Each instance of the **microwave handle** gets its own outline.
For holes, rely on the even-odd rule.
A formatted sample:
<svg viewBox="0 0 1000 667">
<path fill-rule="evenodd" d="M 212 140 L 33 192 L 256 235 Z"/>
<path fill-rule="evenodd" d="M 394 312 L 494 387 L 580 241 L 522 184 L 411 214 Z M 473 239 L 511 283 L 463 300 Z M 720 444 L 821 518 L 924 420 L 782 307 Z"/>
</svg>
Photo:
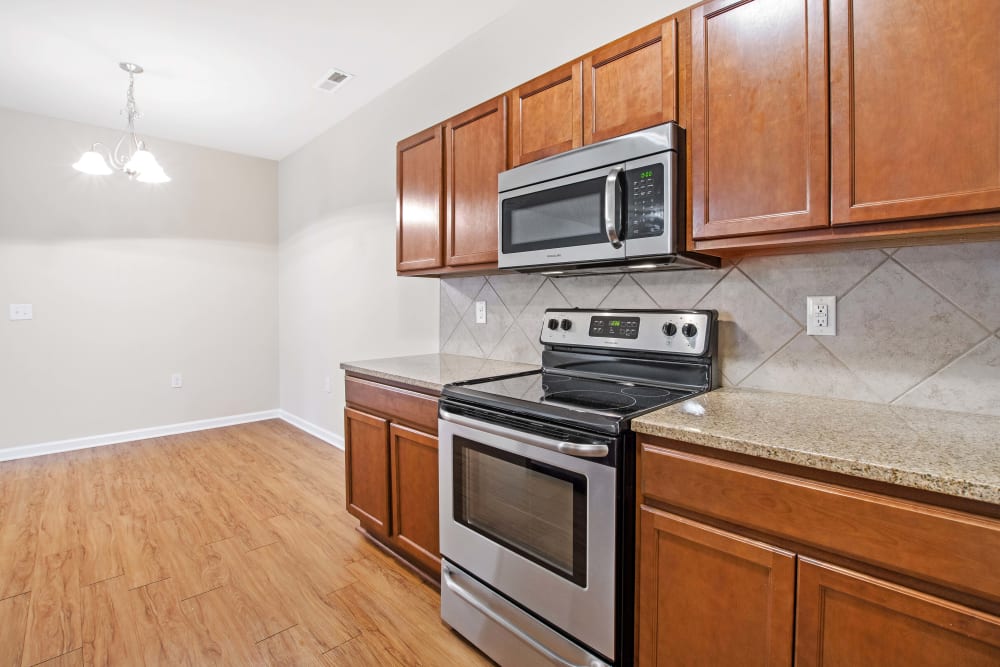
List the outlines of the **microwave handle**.
<svg viewBox="0 0 1000 667">
<path fill-rule="evenodd" d="M 610 244 L 616 249 L 622 247 L 622 242 L 620 238 L 620 226 L 617 214 L 618 192 L 618 180 L 625 167 L 617 166 L 611 169 L 605 181 L 604 214 L 605 231 Z"/>
</svg>

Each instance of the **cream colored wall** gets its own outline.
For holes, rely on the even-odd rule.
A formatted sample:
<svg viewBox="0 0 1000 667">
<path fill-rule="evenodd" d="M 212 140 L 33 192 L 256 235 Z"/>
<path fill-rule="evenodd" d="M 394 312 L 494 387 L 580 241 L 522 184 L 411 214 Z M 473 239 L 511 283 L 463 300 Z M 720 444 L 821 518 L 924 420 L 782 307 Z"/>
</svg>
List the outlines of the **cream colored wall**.
<svg viewBox="0 0 1000 667">
<path fill-rule="evenodd" d="M 115 131 L 0 109 L 0 259 L 0 448 L 94 435 L 277 408 L 277 166 L 275 162 L 152 139 L 151 146 L 174 182 L 157 186 L 131 182 L 119 174 L 102 178 L 79 174 L 69 166 L 93 141 L 112 142 L 118 138 Z M 7 303 L 34 303 L 34 320 L 12 323 L 7 316 Z M 172 389 L 169 383 L 172 372 L 183 372 L 184 388 Z"/>
<path fill-rule="evenodd" d="M 640 0 L 616 7 L 594 0 L 553 0 L 545 3 L 525 2 L 279 163 L 279 256 L 281 407 L 293 414 L 336 433 L 342 433 L 343 376 L 336 366 L 346 360 L 435 352 L 438 348 L 438 280 L 395 277 L 395 142 L 511 88 L 589 50 L 684 7 L 689 0 Z M 332 378 L 331 394 L 322 388 L 327 375 Z"/>
</svg>

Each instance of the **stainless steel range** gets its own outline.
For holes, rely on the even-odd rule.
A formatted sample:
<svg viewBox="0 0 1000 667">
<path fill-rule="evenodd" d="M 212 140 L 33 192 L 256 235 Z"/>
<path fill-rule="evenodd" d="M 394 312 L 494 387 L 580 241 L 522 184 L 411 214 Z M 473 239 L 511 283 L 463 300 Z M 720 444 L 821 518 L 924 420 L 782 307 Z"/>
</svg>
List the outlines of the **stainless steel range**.
<svg viewBox="0 0 1000 667">
<path fill-rule="evenodd" d="M 439 417 L 440 512 L 442 567 L 442 619 L 502 665 L 576 665 L 589 667 L 632 664 L 635 439 L 629 425 L 634 417 L 717 387 L 716 311 L 670 310 L 601 311 L 600 310 L 548 310 L 541 324 L 544 363 L 539 371 L 448 385 L 443 389 Z"/>
</svg>

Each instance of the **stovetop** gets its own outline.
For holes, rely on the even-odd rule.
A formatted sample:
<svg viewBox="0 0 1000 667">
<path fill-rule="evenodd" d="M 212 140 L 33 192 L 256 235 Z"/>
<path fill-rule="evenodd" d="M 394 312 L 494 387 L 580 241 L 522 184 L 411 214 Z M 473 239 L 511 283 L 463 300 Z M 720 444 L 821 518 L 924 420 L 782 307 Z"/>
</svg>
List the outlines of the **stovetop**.
<svg viewBox="0 0 1000 667">
<path fill-rule="evenodd" d="M 714 388 L 717 384 L 717 369 L 714 363 L 716 314 L 712 311 L 603 311 L 574 309 L 547 311 L 542 323 L 543 368 L 537 371 L 446 385 L 441 395 L 445 401 L 456 401 L 467 406 L 487 408 L 518 417 L 563 424 L 611 434 L 621 434 L 629 429 L 631 419 Z"/>
</svg>

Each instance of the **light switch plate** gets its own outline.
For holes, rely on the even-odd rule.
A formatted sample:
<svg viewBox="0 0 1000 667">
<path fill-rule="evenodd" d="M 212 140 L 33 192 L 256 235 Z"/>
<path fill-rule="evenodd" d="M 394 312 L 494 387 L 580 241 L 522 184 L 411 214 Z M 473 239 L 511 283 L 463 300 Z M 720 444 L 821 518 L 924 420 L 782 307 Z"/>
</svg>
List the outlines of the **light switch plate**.
<svg viewBox="0 0 1000 667">
<path fill-rule="evenodd" d="M 807 335 L 821 335 L 836 336 L 836 296 L 809 296 L 807 300 Z"/>
<path fill-rule="evenodd" d="M 171 376 L 171 388 L 182 388 L 183 384 L 183 379 L 181 373 L 173 373 Z"/>
<path fill-rule="evenodd" d="M 9 319 L 13 321 L 16 320 L 29 320 L 33 319 L 33 304 L 10 304 L 9 309 Z"/>
</svg>

